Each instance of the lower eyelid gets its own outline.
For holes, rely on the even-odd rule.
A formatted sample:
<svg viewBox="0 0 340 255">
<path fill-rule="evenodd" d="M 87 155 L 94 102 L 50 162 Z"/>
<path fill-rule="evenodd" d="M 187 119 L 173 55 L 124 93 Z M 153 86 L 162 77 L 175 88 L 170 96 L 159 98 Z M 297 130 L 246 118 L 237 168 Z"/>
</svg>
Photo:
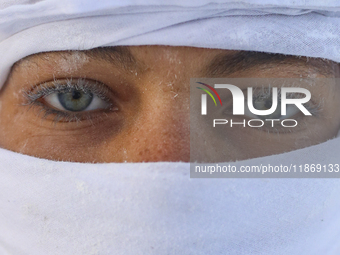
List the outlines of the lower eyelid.
<svg viewBox="0 0 340 255">
<path fill-rule="evenodd" d="M 285 117 L 277 121 L 274 122 L 274 127 L 270 126 L 272 125 L 270 121 L 264 121 L 264 126 L 256 128 L 250 127 L 246 124 L 246 128 L 255 131 L 260 131 L 269 133 L 274 134 L 288 134 L 300 132 L 305 130 L 305 125 L 309 119 L 315 116 L 318 116 L 320 111 L 319 107 L 312 102 L 309 104 L 305 104 L 306 109 L 312 113 L 312 116 L 306 116 L 299 110 L 293 115 L 289 117 Z M 241 115 L 232 115 L 232 104 L 230 104 L 228 108 L 223 110 L 221 113 L 223 116 L 221 119 L 227 116 L 231 119 L 236 122 L 240 122 L 244 120 L 247 122 L 251 119 L 261 119 L 257 116 L 251 117 L 245 115 L 239 116 Z M 278 123 L 285 119 L 295 119 L 298 123 L 298 127 L 294 128 L 283 127 Z"/>
<path fill-rule="evenodd" d="M 74 112 L 60 111 L 45 105 L 39 101 L 36 101 L 26 109 L 29 110 L 35 111 L 35 114 L 42 120 L 48 120 L 55 124 L 60 123 L 72 123 L 72 122 L 76 123 L 79 129 L 79 123 L 84 121 L 89 122 L 90 126 L 99 121 L 103 121 L 109 117 L 118 121 L 120 118 L 118 114 L 118 108 L 113 110 L 105 111 L 96 111 L 78 112 Z M 114 118 L 110 117 L 109 113 L 115 113 Z"/>
</svg>

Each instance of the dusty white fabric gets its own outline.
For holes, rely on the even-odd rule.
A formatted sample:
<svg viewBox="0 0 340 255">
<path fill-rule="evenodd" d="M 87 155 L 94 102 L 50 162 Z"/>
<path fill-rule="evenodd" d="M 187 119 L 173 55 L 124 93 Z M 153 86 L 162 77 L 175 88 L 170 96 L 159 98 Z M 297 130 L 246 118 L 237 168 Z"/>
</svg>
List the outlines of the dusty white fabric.
<svg viewBox="0 0 340 255">
<path fill-rule="evenodd" d="M 271 254 L 275 255 L 298 254 L 314 255 L 340 253 L 340 198 L 340 187 L 338 179 L 190 179 L 188 163 L 180 163 L 86 164 L 55 162 L 22 155 L 4 150 L 0 150 L 1 173 L 0 184 L 0 247 L 5 250 L 1 254 L 179 254 Z M 306 163 L 303 156 L 312 157 L 317 162 L 330 162 L 339 156 L 340 145 L 337 138 L 326 143 L 290 153 L 238 162 L 238 164 L 252 164 L 282 162 L 287 163 Z M 329 151 L 329 147 L 333 147 L 333 152 Z"/>
<path fill-rule="evenodd" d="M 242 50 L 254 50 L 308 56 L 328 58 L 340 62 L 340 35 L 339 31 L 340 23 L 339 15 L 340 3 L 335 1 L 324 3 L 322 7 L 319 1 L 303 1 L 305 4 L 299 4 L 295 1 L 265 1 L 262 5 L 260 0 L 243 2 L 217 1 L 191 1 L 164 2 L 160 1 L 161 5 L 154 5 L 154 1 L 140 1 L 141 7 L 134 2 L 131 6 L 126 1 L 91 1 L 48 0 L 44 1 L 35 1 L 31 4 L 8 6 L 0 11 L 0 51 L 2 60 L 0 64 L 0 85 L 4 81 L 12 64 L 23 57 L 37 52 L 54 50 L 81 49 L 87 49 L 100 46 L 117 45 L 137 45 L 144 44 L 181 45 Z M 278 4 L 285 7 L 278 8 Z M 292 5 L 290 9 L 286 7 Z"/>
<path fill-rule="evenodd" d="M 158 254 L 340 254 L 340 181 L 336 179 L 190 179 L 188 163 L 86 164 L 55 162 L 34 158 L 0 149 L 0 254 Z M 100 46 L 153 44 L 178 45 L 231 49 L 253 50 L 319 57 L 340 61 L 340 3 L 336 1 L 288 1 L 263 0 L 237 2 L 231 1 L 90 1 L 62 0 L 24 1 L 1 1 L 0 6 L 0 84 L 3 84 L 13 63 L 25 56 L 42 51 L 77 49 L 87 49 Z M 338 138 L 322 144 L 285 154 L 245 161 L 249 164 L 264 163 L 298 163 L 311 158 L 322 164 L 338 160 L 340 145 Z"/>
</svg>

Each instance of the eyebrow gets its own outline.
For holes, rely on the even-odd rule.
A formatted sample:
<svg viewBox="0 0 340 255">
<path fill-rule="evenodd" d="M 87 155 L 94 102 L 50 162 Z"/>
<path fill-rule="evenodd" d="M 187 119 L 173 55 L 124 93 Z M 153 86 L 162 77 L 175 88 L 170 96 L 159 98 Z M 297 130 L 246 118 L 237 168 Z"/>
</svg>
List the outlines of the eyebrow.
<svg viewBox="0 0 340 255">
<path fill-rule="evenodd" d="M 34 58 L 39 58 L 44 61 L 48 61 L 50 60 L 43 57 L 48 53 L 55 55 L 53 56 L 64 58 L 75 53 L 76 52 L 80 52 L 84 54 L 88 57 L 92 59 L 105 61 L 117 67 L 129 72 L 134 71 L 140 71 L 143 69 L 144 63 L 140 61 L 136 61 L 136 60 L 128 48 L 124 46 L 114 46 L 110 47 L 100 47 L 88 50 L 78 51 L 74 50 L 68 51 L 62 51 L 42 52 L 30 55 L 18 61 L 13 65 L 12 70 L 19 66 L 22 61 L 28 61 L 33 64 L 35 64 Z"/>
<path fill-rule="evenodd" d="M 113 64 L 119 67 L 121 67 L 127 71 L 135 70 L 141 70 L 144 65 L 144 63 L 140 61 L 137 61 L 128 48 L 129 47 L 123 46 L 113 46 L 109 47 L 100 47 L 89 50 L 83 51 L 87 56 L 91 58 L 95 58 L 108 62 L 109 64 Z"/>
<path fill-rule="evenodd" d="M 314 58 L 301 57 L 297 56 L 280 54 L 276 53 L 259 52 L 249 51 L 240 51 L 233 54 L 228 54 L 222 53 L 217 55 L 204 69 L 203 73 L 208 77 L 212 77 L 229 75 L 238 72 L 247 70 L 256 67 L 267 64 L 288 64 L 292 66 L 297 62 L 307 67 L 312 67 L 318 72 L 329 75 L 330 74 L 334 74 L 334 70 L 330 67 L 330 63 L 334 63 L 335 62 L 322 59 Z"/>
</svg>

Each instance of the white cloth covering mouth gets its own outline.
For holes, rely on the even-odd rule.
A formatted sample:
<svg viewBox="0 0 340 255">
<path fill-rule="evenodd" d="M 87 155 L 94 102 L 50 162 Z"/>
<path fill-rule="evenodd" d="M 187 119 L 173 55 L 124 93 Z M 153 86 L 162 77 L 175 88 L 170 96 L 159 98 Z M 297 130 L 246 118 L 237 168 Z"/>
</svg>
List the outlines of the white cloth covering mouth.
<svg viewBox="0 0 340 255">
<path fill-rule="evenodd" d="M 31 157 L 0 149 L 0 254 L 45 254 L 158 254 L 309 254 L 340 254 L 340 181 L 336 179 L 189 179 L 189 163 L 82 164 L 50 161 Z M 89 1 L 46 0 L 42 1 L 1 1 L 0 6 L 0 85 L 4 84 L 9 71 L 14 62 L 28 55 L 44 51 L 88 49 L 101 46 L 128 45 L 175 45 L 213 48 L 262 51 L 325 58 L 340 62 L 340 3 L 336 1 L 318 1 L 264 0 L 236 2 L 232 1 Z M 238 162 L 239 164 L 276 163 L 297 164 L 307 158 L 323 165 L 339 159 L 340 139 L 334 139 L 322 144 L 284 154 Z"/>
<path fill-rule="evenodd" d="M 57 162 L 31 157 L 0 149 L 1 174 L 0 183 L 0 254 L 73 254 L 196 254 L 245 254 L 298 255 L 340 254 L 340 183 L 337 179 L 189 179 L 189 163 L 129 163 L 89 164 Z M 340 146 L 338 138 L 329 142 L 284 154 L 237 162 L 237 165 L 248 164 L 255 165 L 280 162 L 288 165 L 305 163 L 304 157 L 313 157 L 314 162 L 332 162 L 337 157 Z M 333 152 L 329 152 L 329 147 L 333 148 Z"/>
</svg>

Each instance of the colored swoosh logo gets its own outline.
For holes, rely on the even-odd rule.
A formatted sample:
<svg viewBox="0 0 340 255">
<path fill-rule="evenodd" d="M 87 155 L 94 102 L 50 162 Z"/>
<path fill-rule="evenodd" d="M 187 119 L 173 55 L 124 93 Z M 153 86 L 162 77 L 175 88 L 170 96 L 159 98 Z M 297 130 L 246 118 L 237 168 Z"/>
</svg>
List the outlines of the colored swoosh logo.
<svg viewBox="0 0 340 255">
<path fill-rule="evenodd" d="M 196 82 L 198 83 L 205 86 L 210 89 L 210 90 L 214 92 L 214 93 L 217 97 L 222 107 L 222 102 L 220 97 L 216 90 L 211 86 L 207 84 L 200 82 Z M 197 88 L 202 90 L 206 92 L 213 100 L 215 104 L 216 107 L 217 105 L 216 101 L 214 97 L 208 90 L 198 87 Z"/>
</svg>

